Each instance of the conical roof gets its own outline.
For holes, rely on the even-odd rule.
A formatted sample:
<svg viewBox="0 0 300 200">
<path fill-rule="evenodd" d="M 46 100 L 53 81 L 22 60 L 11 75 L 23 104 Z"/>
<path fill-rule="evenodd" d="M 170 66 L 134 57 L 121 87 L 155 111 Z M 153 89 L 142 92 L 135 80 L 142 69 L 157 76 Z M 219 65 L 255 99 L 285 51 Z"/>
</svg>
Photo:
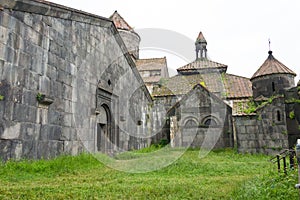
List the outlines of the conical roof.
<svg viewBox="0 0 300 200">
<path fill-rule="evenodd" d="M 134 30 L 133 29 L 124 19 L 116 10 L 109 18 L 114 22 L 115 26 L 119 29 L 130 31 Z"/>
<path fill-rule="evenodd" d="M 202 32 L 200 30 L 200 32 L 196 40 L 196 43 L 200 42 L 203 43 L 207 43 L 206 39 L 204 37 Z"/>
<path fill-rule="evenodd" d="M 296 73 L 294 72 L 279 61 L 272 55 L 272 51 L 269 51 L 269 55 L 268 57 L 262 65 L 254 74 L 251 79 L 253 79 L 262 76 L 276 74 L 290 74 L 296 76 Z"/>
</svg>

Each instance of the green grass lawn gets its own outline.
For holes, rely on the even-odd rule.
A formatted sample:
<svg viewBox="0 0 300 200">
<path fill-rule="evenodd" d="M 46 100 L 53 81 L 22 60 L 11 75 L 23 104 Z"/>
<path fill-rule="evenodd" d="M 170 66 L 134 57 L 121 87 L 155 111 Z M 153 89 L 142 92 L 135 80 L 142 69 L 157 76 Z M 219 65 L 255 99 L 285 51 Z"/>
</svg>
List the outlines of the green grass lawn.
<svg viewBox="0 0 300 200">
<path fill-rule="evenodd" d="M 222 150 L 211 152 L 204 158 L 199 158 L 199 151 L 193 150 L 188 150 L 182 157 L 169 166 L 159 170 L 146 173 L 128 173 L 109 168 L 90 155 L 85 154 L 74 157 L 68 156 L 64 156 L 51 160 L 11 162 L 2 165 L 0 169 L 0 199 L 286 199 L 298 199 L 298 191 L 293 187 L 297 181 L 297 171 L 289 171 L 287 176 L 276 173 L 276 166 L 269 162 L 270 157 L 262 155 L 244 155 L 235 153 L 233 150 Z M 118 159 L 134 159 L 137 155 L 140 157 L 146 154 L 125 153 L 124 155 L 119 155 Z M 176 148 L 172 151 L 176 152 Z"/>
</svg>

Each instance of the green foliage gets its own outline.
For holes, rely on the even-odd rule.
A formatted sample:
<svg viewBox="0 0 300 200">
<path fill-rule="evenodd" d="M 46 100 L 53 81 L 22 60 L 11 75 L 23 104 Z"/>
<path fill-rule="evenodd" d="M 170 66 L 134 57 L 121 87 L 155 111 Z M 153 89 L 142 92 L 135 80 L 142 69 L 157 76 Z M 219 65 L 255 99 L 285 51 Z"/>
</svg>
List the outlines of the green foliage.
<svg viewBox="0 0 300 200">
<path fill-rule="evenodd" d="M 287 135 L 288 134 L 287 130 L 286 130 L 282 131 L 283 136 L 284 135 Z"/>
<path fill-rule="evenodd" d="M 274 170 L 265 175 L 256 177 L 250 181 L 245 182 L 243 185 L 233 192 L 234 199 L 239 200 L 239 199 L 243 200 L 262 199 L 283 199 L 281 200 L 288 199 L 298 199 L 299 191 L 293 187 L 298 182 L 297 177 L 297 172 L 296 170 L 288 172 L 288 175 L 278 173 Z"/>
<path fill-rule="evenodd" d="M 282 182 L 282 179 L 267 175 L 270 170 L 275 171 L 275 167 L 269 162 L 270 157 L 262 155 L 238 154 L 230 149 L 211 151 L 205 158 L 199 158 L 199 150 L 189 150 L 171 165 L 154 172 L 132 174 L 119 171 L 109 168 L 102 164 L 91 155 L 83 154 L 75 157 L 67 156 L 62 156 L 52 160 L 9 162 L 0 166 L 0 199 L 146 199 L 188 199 L 242 199 L 245 191 L 243 188 L 250 189 L 248 199 L 257 191 L 247 185 L 253 186 L 253 182 L 258 185 L 253 188 L 259 188 L 259 194 L 263 194 L 258 181 L 271 182 L 288 190 L 287 195 L 291 191 L 290 187 L 293 187 L 296 181 Z M 151 147 L 136 151 L 136 155 L 143 156 L 147 156 L 146 152 L 157 151 L 158 147 L 152 146 Z M 172 149 L 171 152 L 177 152 L 179 149 Z M 264 196 L 255 199 L 268 199 Z M 127 155 L 135 153 L 127 151 Z M 281 195 L 272 199 L 280 199 Z M 96 154 L 106 159 L 106 156 Z M 270 189 L 271 185 L 264 185 Z M 132 159 L 137 158 L 133 156 Z"/>
<path fill-rule="evenodd" d="M 247 105 L 247 109 L 245 109 L 242 111 L 246 114 L 251 114 L 256 112 L 256 110 L 261 108 L 269 104 L 272 104 L 274 99 L 278 98 L 279 97 L 283 97 L 280 95 L 276 95 L 278 96 L 273 96 L 268 99 L 267 100 L 260 103 L 257 102 L 252 99 L 254 98 L 250 98 L 248 103 Z"/>
<path fill-rule="evenodd" d="M 4 100 L 4 96 L 2 95 L 0 95 L 0 101 Z"/>
<path fill-rule="evenodd" d="M 247 105 L 247 110 L 246 108 L 243 112 L 246 114 L 250 114 L 255 113 L 258 106 L 258 104 L 252 99 L 251 98 Z"/>
<path fill-rule="evenodd" d="M 72 173 L 76 173 L 77 170 L 88 169 L 91 167 L 94 167 L 100 164 L 95 158 L 90 155 L 86 154 L 82 154 L 76 157 L 68 156 L 61 156 L 55 159 L 51 160 L 41 160 L 37 161 L 27 160 L 19 161 L 19 162 L 11 160 L 4 164 L 0 165 L 0 180 L 13 181 L 17 181 L 43 177 L 55 177 L 61 174 Z"/>
<path fill-rule="evenodd" d="M 289 113 L 289 117 L 290 119 L 294 119 L 295 117 L 295 115 L 294 111 L 292 111 Z"/>
<path fill-rule="evenodd" d="M 46 96 L 40 93 L 37 93 L 36 98 L 38 102 L 41 102 L 44 98 Z"/>
<path fill-rule="evenodd" d="M 260 114 L 257 119 L 257 120 L 261 121 L 262 119 L 262 115 Z"/>
<path fill-rule="evenodd" d="M 289 103 L 296 103 L 300 104 L 300 99 L 292 98 L 289 99 L 284 102 Z"/>
<path fill-rule="evenodd" d="M 167 143 L 169 143 L 167 139 L 161 139 L 159 143 L 159 146 L 163 147 L 167 145 L 169 144 Z"/>
</svg>

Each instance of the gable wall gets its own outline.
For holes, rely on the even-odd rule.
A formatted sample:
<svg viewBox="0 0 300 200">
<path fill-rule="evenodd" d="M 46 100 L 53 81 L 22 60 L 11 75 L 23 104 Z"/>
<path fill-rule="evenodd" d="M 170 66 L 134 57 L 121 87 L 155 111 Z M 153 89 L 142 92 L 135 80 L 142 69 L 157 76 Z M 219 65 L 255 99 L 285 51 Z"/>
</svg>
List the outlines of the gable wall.
<svg viewBox="0 0 300 200">
<path fill-rule="evenodd" d="M 56 156 L 63 153 L 74 155 L 86 150 L 95 152 L 98 117 L 96 110 L 102 105 L 96 102 L 99 88 L 112 94 L 109 107 L 115 124 L 112 128 L 119 137 L 120 149 L 141 148 L 150 142 L 142 139 L 135 140 L 135 137 L 140 134 L 144 136 L 149 133 L 151 125 L 145 119 L 148 104 L 151 103 L 151 98 L 142 81 L 121 39 L 111 21 L 96 16 L 59 6 L 55 4 L 41 3 L 34 1 L 11 1 L 1 0 L 0 5 L 5 8 L 0 11 L 0 91 L 4 99 L 0 101 L 0 155 L 2 159 L 18 158 L 47 158 Z M 50 103 L 38 103 L 36 94 L 45 94 Z"/>
</svg>

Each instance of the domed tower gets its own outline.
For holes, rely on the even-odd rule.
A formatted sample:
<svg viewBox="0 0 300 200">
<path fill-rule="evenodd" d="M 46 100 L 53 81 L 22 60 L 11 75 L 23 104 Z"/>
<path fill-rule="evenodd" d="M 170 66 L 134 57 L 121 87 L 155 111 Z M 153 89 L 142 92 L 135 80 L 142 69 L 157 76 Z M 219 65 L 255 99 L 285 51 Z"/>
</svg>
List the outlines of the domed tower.
<svg viewBox="0 0 300 200">
<path fill-rule="evenodd" d="M 259 97 L 265 98 L 269 98 L 274 95 L 281 94 L 283 94 L 285 88 L 294 87 L 295 85 L 294 79 L 296 75 L 295 72 L 294 72 L 279 61 L 272 55 L 272 51 L 268 51 L 269 56 L 268 57 L 262 65 L 254 74 L 251 79 L 254 99 L 255 99 Z"/>
<path fill-rule="evenodd" d="M 200 32 L 197 38 L 195 43 L 196 49 L 196 59 L 206 59 L 207 57 L 207 50 L 206 45 L 207 47 L 207 42 L 202 33 L 203 32 Z"/>
<path fill-rule="evenodd" d="M 120 35 L 124 42 L 129 52 L 134 59 L 138 59 L 139 57 L 139 53 L 140 37 L 127 22 L 123 19 L 117 11 L 115 11 L 111 17 L 110 15 L 110 18 L 114 23 L 118 30 Z"/>
</svg>

